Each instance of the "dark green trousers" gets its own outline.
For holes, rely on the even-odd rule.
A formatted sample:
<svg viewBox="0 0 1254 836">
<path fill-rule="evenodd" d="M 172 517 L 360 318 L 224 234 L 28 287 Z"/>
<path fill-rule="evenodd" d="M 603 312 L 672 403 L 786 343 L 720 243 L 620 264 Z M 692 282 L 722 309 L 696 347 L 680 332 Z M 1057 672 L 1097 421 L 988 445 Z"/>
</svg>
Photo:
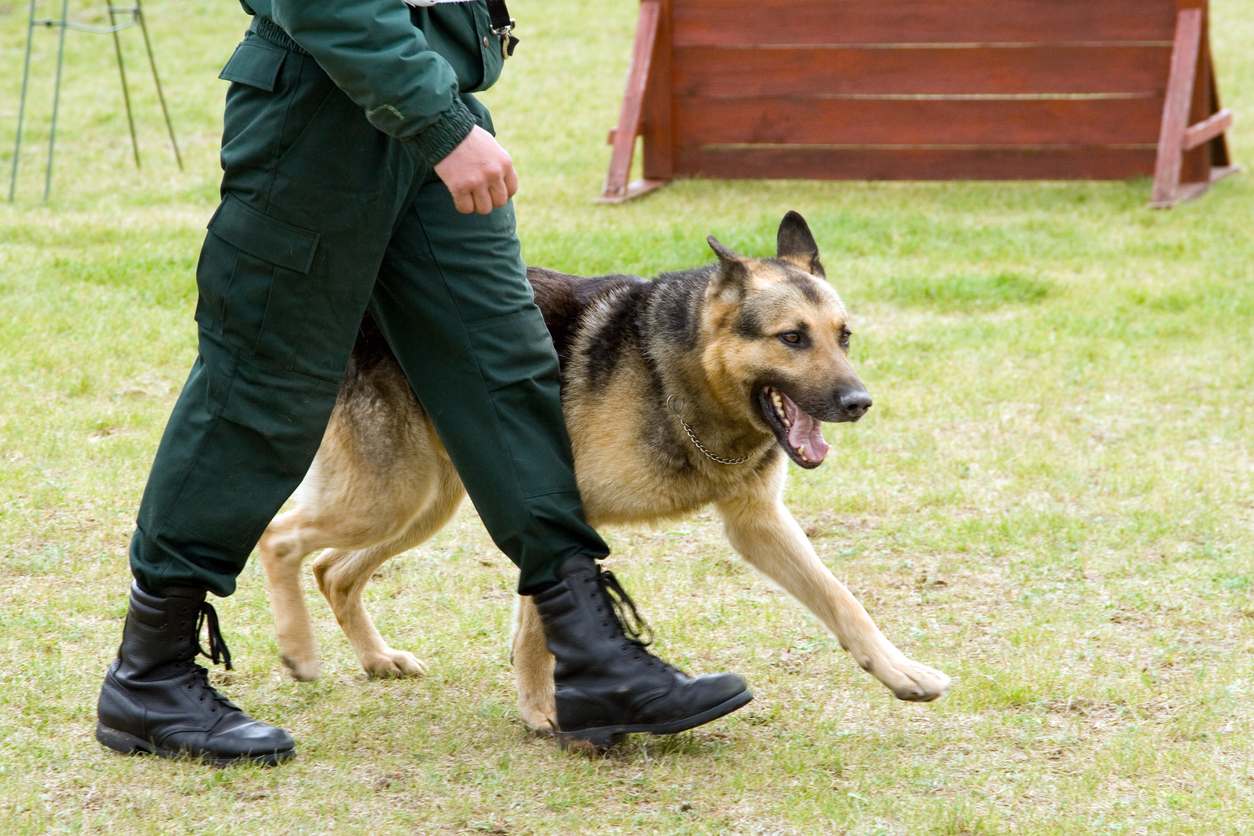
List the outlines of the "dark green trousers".
<svg viewBox="0 0 1254 836">
<path fill-rule="evenodd" d="M 147 590 L 186 584 L 227 596 L 263 530 L 304 476 L 321 441 L 364 310 L 370 309 L 427 410 L 493 540 L 520 569 L 520 590 L 556 580 L 555 568 L 573 554 L 606 555 L 606 545 L 584 520 L 560 403 L 558 362 L 526 279 L 511 204 L 487 216 L 458 214 L 446 188 L 410 147 L 376 130 L 312 59 L 249 34 L 222 74 L 229 81 L 223 144 L 223 201 L 211 221 L 197 270 L 199 354 L 162 438 L 142 501 L 130 554 L 133 573 Z"/>
</svg>

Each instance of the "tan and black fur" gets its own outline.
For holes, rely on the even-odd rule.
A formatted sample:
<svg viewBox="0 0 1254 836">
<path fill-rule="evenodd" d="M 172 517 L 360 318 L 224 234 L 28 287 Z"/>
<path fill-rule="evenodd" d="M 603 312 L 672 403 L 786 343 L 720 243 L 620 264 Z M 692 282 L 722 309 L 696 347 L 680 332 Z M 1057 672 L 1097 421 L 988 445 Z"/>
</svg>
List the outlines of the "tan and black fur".
<svg viewBox="0 0 1254 836">
<path fill-rule="evenodd" d="M 807 469 L 820 465 L 827 449 L 819 434 L 819 422 L 857 421 L 872 403 L 847 359 L 849 332 L 845 308 L 825 279 L 815 242 L 802 216 L 789 212 L 779 228 L 777 258 L 742 258 L 709 237 L 718 263 L 647 280 L 623 275 L 582 278 L 529 267 L 528 274 L 563 364 L 563 404 L 588 521 L 595 526 L 655 522 L 714 505 L 733 548 L 817 616 L 860 664 L 904 700 L 928 701 L 947 692 L 948 676 L 908 659 L 888 641 L 845 587 L 825 567 L 781 500 L 788 459 Z M 301 591 L 300 567 L 307 554 L 326 548 L 313 562 L 314 576 L 365 670 L 372 675 L 410 675 L 425 669 L 412 654 L 387 647 L 361 603 L 362 588 L 383 561 L 426 540 L 450 520 L 465 493 L 434 431 L 381 337 L 365 323 L 316 461 L 296 494 L 296 508 L 274 519 L 260 543 L 284 661 L 297 679 L 313 679 L 318 669 L 317 645 Z M 522 720 L 533 729 L 552 732 L 555 722 L 551 660 L 539 620 L 529 598 L 519 598 L 512 649 Z"/>
</svg>

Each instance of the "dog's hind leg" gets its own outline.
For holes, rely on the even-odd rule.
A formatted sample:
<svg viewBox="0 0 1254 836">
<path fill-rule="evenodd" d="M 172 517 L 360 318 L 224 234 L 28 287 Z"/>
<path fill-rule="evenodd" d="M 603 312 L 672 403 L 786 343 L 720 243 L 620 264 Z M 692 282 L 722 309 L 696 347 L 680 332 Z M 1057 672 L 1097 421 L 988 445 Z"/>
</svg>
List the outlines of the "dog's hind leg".
<svg viewBox="0 0 1254 836">
<path fill-rule="evenodd" d="M 363 588 L 382 564 L 409 547 L 404 539 L 399 538 L 364 549 L 352 551 L 327 549 L 315 559 L 312 568 L 320 589 L 327 600 L 363 669 L 372 677 L 396 677 L 418 675 L 426 671 L 427 665 L 411 653 L 389 647 L 378 631 L 361 598 Z"/>
<path fill-rule="evenodd" d="M 274 615 L 282 662 L 298 681 L 312 681 L 317 677 L 320 665 L 317 643 L 301 584 L 301 567 L 305 558 L 314 551 L 326 549 L 313 563 L 315 575 L 324 594 L 335 609 L 335 600 L 328 593 L 324 578 L 333 567 L 338 567 L 338 577 L 359 577 L 361 587 L 384 561 L 407 548 L 405 535 L 388 537 L 388 528 L 377 519 L 369 526 L 355 516 L 347 503 L 326 503 L 324 496 L 314 496 L 307 492 L 302 503 L 299 493 L 296 508 L 275 518 L 267 528 L 258 545 Z M 360 609 L 360 591 L 358 587 L 355 600 Z M 394 526 L 407 524 L 403 516 Z M 371 624 L 367 631 L 377 634 Z"/>
<path fill-rule="evenodd" d="M 540 616 L 530 596 L 518 596 L 515 605 L 511 652 L 511 660 L 515 674 L 518 696 L 518 708 L 521 719 L 532 731 L 552 736 L 557 730 L 554 677 L 554 658 L 548 649 Z"/>
<path fill-rule="evenodd" d="M 930 701 L 942 696 L 950 687 L 950 678 L 943 673 L 909 659 L 892 645 L 849 591 L 820 561 L 804 533 L 783 504 L 776 500 L 747 498 L 720 505 L 726 533 L 731 544 L 749 563 L 772 579 L 820 619 L 862 667 L 891 689 L 898 698 L 911 701 Z"/>
<path fill-rule="evenodd" d="M 320 590 L 325 597 L 364 670 L 373 677 L 391 677 L 422 674 L 427 666 L 411 653 L 389 647 L 379 633 L 362 601 L 362 591 L 377 569 L 391 557 L 416 546 L 430 538 L 454 516 L 466 494 L 449 460 L 442 458 L 438 460 L 438 481 L 434 493 L 413 518 L 401 534 L 385 542 L 354 551 L 328 549 L 314 560 L 312 568 Z"/>
</svg>

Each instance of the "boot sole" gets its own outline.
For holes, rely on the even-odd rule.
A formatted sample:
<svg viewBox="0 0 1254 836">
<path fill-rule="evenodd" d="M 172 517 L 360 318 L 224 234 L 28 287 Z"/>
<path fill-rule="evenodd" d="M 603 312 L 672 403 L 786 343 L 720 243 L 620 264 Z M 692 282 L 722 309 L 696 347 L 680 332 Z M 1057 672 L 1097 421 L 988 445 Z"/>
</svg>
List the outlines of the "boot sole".
<svg viewBox="0 0 1254 836">
<path fill-rule="evenodd" d="M 593 728 L 557 732 L 558 742 L 563 749 L 593 747 L 599 751 L 606 749 L 622 740 L 629 733 L 648 733 L 656 736 L 673 734 L 694 728 L 726 715 L 748 704 L 753 698 L 753 692 L 746 690 L 716 706 L 691 716 L 661 723 L 624 724 Z"/>
<path fill-rule="evenodd" d="M 183 750 L 174 750 L 164 749 L 133 735 L 106 727 L 98 722 L 96 728 L 96 740 L 106 747 L 123 754 L 149 754 L 173 760 L 193 761 L 215 766 L 226 766 L 236 764 L 249 763 L 266 766 L 276 766 L 295 757 L 295 749 L 230 757 L 218 757 L 208 752 L 197 753 Z"/>
</svg>

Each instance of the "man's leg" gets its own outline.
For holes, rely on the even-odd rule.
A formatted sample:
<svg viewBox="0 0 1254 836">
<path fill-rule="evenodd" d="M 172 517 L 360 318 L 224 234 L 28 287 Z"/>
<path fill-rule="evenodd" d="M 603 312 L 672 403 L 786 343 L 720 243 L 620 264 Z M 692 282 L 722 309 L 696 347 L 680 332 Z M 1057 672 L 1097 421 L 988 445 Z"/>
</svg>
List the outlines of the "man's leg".
<svg viewBox="0 0 1254 836">
<path fill-rule="evenodd" d="M 560 399 L 560 374 L 557 358 L 524 272 L 511 203 L 487 216 L 456 213 L 446 187 L 434 178 L 418 191 L 412 209 L 404 215 L 388 249 L 370 307 L 450 455 L 470 497 L 495 542 L 520 568 L 519 590 L 527 593 L 557 582 L 556 568 L 575 553 L 604 558 L 609 549 L 584 519 Z"/>
<path fill-rule="evenodd" d="M 559 738 L 605 746 L 628 732 L 673 733 L 699 725 L 741 707 L 752 698 L 744 682 L 732 673 L 690 678 L 649 653 L 617 613 L 636 610 L 616 580 L 595 563 L 609 551 L 584 518 L 560 404 L 560 375 L 557 357 L 526 279 L 514 226 L 512 203 L 486 216 L 456 213 L 448 192 L 438 180 L 429 180 L 400 222 L 382 267 L 370 308 L 429 416 L 493 539 L 520 568 L 519 591 L 533 596 L 554 657 Z"/>
<path fill-rule="evenodd" d="M 402 207 L 415 164 L 400 144 L 381 135 L 308 57 L 282 50 L 249 34 L 250 48 L 237 52 L 226 73 L 253 80 L 269 67 L 274 85 L 233 84 L 228 95 L 223 150 L 223 201 L 210 224 L 197 272 L 199 356 L 168 423 L 145 490 L 129 555 L 135 580 L 118 657 L 107 673 L 98 706 L 97 739 L 120 752 L 146 751 L 169 757 L 199 757 L 219 764 L 245 759 L 275 764 L 294 755 L 294 742 L 286 732 L 254 721 L 210 687 L 205 671 L 196 664 L 201 620 L 209 625 L 209 657 L 230 662 L 205 591 L 224 597 L 234 591 L 236 578 L 267 524 L 302 479 L 319 446 L 398 208 Z"/>
</svg>

